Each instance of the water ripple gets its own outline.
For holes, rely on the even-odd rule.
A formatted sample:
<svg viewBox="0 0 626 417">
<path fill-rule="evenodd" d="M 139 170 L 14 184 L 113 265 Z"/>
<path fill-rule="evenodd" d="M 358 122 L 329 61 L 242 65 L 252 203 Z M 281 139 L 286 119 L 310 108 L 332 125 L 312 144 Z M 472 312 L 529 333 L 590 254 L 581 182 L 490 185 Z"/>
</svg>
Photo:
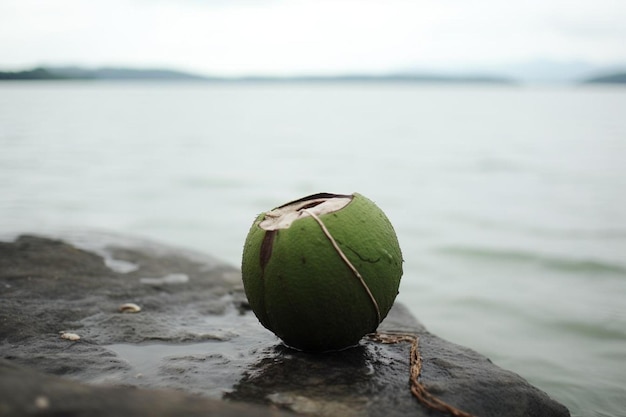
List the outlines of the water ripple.
<svg viewBox="0 0 626 417">
<path fill-rule="evenodd" d="M 435 249 L 436 252 L 444 255 L 464 258 L 472 260 L 484 260 L 507 263 L 528 264 L 535 264 L 550 269 L 572 273 L 597 274 L 607 274 L 626 275 L 626 267 L 618 264 L 592 259 L 572 259 L 561 257 L 551 256 L 535 252 L 519 250 L 508 250 L 462 246 L 446 246 Z"/>
</svg>

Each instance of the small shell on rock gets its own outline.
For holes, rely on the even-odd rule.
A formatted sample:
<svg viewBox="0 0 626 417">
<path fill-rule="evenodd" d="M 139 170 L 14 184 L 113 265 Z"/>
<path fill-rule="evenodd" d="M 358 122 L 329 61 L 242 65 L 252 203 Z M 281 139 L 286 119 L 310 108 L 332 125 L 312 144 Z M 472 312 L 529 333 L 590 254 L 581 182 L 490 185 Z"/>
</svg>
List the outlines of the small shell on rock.
<svg viewBox="0 0 626 417">
<path fill-rule="evenodd" d="M 45 410 L 49 408 L 50 406 L 50 400 L 45 396 L 42 396 L 42 395 L 35 398 L 35 407 L 40 410 Z"/>
<path fill-rule="evenodd" d="M 77 341 L 81 339 L 82 338 L 78 335 L 77 334 L 63 331 L 62 330 L 60 338 L 72 341 Z"/>
<path fill-rule="evenodd" d="M 123 313 L 137 313 L 141 311 L 141 307 L 134 303 L 124 303 L 126 304 L 122 304 L 119 308 L 119 311 Z"/>
</svg>

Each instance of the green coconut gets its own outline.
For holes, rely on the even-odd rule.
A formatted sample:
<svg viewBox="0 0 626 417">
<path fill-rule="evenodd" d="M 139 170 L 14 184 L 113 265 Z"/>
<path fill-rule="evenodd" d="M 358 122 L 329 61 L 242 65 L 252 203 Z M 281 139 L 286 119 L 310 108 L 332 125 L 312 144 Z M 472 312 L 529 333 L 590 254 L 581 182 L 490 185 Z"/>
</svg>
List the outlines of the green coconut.
<svg viewBox="0 0 626 417">
<path fill-rule="evenodd" d="M 402 255 L 394 229 L 385 214 L 371 201 L 360 194 L 344 195 L 321 193 L 296 200 L 259 215 L 253 223 L 245 242 L 242 263 L 242 274 L 245 291 L 252 309 L 263 326 L 272 331 L 289 346 L 300 350 L 315 351 L 339 350 L 356 345 L 363 336 L 375 331 L 392 306 L 397 294 L 402 274 Z"/>
</svg>

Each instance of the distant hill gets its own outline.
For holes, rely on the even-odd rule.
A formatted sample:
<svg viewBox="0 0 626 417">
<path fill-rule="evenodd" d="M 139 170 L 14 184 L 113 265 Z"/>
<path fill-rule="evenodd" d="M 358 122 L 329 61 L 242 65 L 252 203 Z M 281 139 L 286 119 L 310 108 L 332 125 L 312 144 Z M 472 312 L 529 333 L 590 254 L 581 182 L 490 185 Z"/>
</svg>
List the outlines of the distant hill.
<svg viewBox="0 0 626 417">
<path fill-rule="evenodd" d="M 107 67 L 95 69 L 89 69 L 78 67 L 40 67 L 32 70 L 21 71 L 17 72 L 0 72 L 0 80 L 208 80 L 208 77 L 178 71 L 162 69 L 143 69 L 111 68 Z"/>
<path fill-rule="evenodd" d="M 95 69 L 89 69 L 78 67 L 41 67 L 31 70 L 16 72 L 0 72 L 0 80 L 154 80 L 193 81 L 274 83 L 307 82 L 315 83 L 336 82 L 346 83 L 375 82 L 381 83 L 398 82 L 425 83 L 514 83 L 513 79 L 502 77 L 479 75 L 452 75 L 408 73 L 389 74 L 385 75 L 351 74 L 331 76 L 294 76 L 290 77 L 270 76 L 212 77 L 172 70 L 160 69 L 101 68 Z"/>
<path fill-rule="evenodd" d="M 48 70 L 44 68 L 35 68 L 35 69 L 23 71 L 11 72 L 0 72 L 0 80 L 47 80 L 66 79 L 66 78 L 53 73 Z"/>
<path fill-rule="evenodd" d="M 208 78 L 203 76 L 179 71 L 163 69 L 136 69 L 122 68 L 106 67 L 95 69 L 86 69 L 78 67 L 59 67 L 48 69 L 53 73 L 67 78 L 88 79 L 113 80 L 204 80 Z"/>
<path fill-rule="evenodd" d="M 595 84 L 603 83 L 608 84 L 615 84 L 626 83 L 626 71 L 621 73 L 617 73 L 606 75 L 594 77 L 584 80 L 584 83 Z"/>
</svg>

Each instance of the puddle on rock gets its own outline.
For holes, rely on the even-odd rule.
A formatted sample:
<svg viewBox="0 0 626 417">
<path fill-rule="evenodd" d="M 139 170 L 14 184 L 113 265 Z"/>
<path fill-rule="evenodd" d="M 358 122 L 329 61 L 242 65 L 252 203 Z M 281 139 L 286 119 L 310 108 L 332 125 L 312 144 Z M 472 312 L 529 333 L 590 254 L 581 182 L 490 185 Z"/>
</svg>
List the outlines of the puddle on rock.
<svg viewBox="0 0 626 417">
<path fill-rule="evenodd" d="M 101 382 L 126 384 L 144 388 L 159 388 L 175 389 L 220 399 L 224 394 L 231 391 L 233 387 L 242 377 L 243 373 L 267 353 L 267 349 L 275 346 L 280 342 L 275 336 L 261 326 L 253 314 L 248 313 L 237 317 L 237 327 L 232 327 L 233 317 L 223 317 L 225 326 L 221 330 L 236 334 L 231 338 L 190 343 L 148 342 L 137 344 L 127 344 L 121 343 L 102 346 L 113 352 L 130 366 L 130 370 L 126 371 L 121 375 L 116 375 L 114 381 L 109 379 Z M 215 326 L 215 317 L 211 317 L 211 325 Z"/>
</svg>

